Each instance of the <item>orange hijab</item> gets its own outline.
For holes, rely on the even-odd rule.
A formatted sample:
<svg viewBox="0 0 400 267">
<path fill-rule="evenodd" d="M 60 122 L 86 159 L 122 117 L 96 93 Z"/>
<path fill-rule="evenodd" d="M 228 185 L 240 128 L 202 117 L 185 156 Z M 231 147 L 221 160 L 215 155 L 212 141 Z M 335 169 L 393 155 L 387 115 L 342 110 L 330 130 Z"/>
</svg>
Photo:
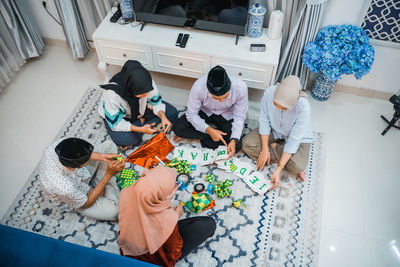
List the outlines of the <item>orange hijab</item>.
<svg viewBox="0 0 400 267">
<path fill-rule="evenodd" d="M 121 250 L 125 256 L 139 256 L 147 253 L 154 254 L 166 241 L 172 233 L 177 223 L 179 215 L 172 207 L 171 200 L 176 189 L 176 169 L 159 166 L 151 170 L 144 171 L 141 178 L 133 185 L 122 190 L 120 194 L 118 215 L 120 228 L 119 243 Z"/>
</svg>

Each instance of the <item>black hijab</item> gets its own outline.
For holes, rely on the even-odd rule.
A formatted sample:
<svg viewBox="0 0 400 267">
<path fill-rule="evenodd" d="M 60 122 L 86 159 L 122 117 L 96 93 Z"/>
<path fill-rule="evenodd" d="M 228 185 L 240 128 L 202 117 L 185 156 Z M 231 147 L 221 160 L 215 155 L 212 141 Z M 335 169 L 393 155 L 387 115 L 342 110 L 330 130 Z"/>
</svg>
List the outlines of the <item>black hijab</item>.
<svg viewBox="0 0 400 267">
<path fill-rule="evenodd" d="M 138 118 L 139 114 L 139 98 L 135 97 L 138 95 L 143 94 L 153 90 L 152 82 L 152 78 L 149 71 L 142 66 L 140 62 L 133 60 L 127 60 L 122 69 L 119 73 L 115 74 L 110 81 L 110 84 L 101 85 L 99 86 L 107 90 L 112 90 L 118 94 L 122 98 L 127 101 L 130 107 L 131 111 L 131 121 L 132 123 Z"/>
</svg>

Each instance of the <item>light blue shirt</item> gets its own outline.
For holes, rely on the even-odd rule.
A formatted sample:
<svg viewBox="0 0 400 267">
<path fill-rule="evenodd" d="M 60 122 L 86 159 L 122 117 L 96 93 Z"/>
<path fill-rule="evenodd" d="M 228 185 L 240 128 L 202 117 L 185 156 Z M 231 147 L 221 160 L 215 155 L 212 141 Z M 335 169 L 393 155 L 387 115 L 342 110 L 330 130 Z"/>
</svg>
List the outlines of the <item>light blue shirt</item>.
<svg viewBox="0 0 400 267">
<path fill-rule="evenodd" d="M 261 102 L 261 107 L 259 119 L 259 135 L 270 135 L 272 130 L 275 139 L 284 139 L 285 141 L 284 152 L 292 154 L 296 153 L 301 143 L 313 143 L 313 135 L 310 123 L 310 106 L 308 101 L 305 97 L 300 97 L 296 104 L 293 107 L 286 111 L 277 109 L 277 108 L 273 103 L 274 94 L 276 89 L 276 84 L 266 89 Z"/>
</svg>

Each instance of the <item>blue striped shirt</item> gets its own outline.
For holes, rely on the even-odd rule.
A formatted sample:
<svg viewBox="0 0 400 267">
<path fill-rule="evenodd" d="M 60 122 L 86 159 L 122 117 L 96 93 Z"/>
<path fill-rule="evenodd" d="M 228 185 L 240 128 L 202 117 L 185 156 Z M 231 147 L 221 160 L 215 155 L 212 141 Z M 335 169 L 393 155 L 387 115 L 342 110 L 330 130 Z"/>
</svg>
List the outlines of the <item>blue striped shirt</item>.
<svg viewBox="0 0 400 267">
<path fill-rule="evenodd" d="M 285 141 L 284 152 L 292 154 L 296 153 L 301 143 L 313 143 L 313 135 L 310 123 L 310 106 L 308 100 L 301 96 L 295 105 L 287 111 L 277 109 L 277 108 L 273 103 L 274 93 L 276 89 L 276 84 L 266 89 L 261 102 L 261 108 L 259 118 L 259 135 L 270 135 L 272 130 L 275 139 L 284 139 Z"/>
</svg>

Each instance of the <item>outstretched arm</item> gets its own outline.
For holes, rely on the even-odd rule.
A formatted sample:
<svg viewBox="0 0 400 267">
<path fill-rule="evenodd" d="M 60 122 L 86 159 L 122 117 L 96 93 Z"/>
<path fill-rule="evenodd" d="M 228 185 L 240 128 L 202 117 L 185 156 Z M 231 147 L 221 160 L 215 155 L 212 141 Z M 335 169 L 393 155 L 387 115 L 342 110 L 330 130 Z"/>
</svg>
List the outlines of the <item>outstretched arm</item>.
<svg viewBox="0 0 400 267">
<path fill-rule="evenodd" d="M 95 187 L 94 189 L 90 191 L 87 197 L 87 200 L 84 205 L 79 208 L 88 208 L 94 204 L 97 199 L 104 191 L 105 187 L 112 177 L 123 169 L 125 165 L 125 161 L 121 161 L 115 160 L 113 162 L 108 165 L 106 172 L 104 176 L 101 180 Z"/>
</svg>

